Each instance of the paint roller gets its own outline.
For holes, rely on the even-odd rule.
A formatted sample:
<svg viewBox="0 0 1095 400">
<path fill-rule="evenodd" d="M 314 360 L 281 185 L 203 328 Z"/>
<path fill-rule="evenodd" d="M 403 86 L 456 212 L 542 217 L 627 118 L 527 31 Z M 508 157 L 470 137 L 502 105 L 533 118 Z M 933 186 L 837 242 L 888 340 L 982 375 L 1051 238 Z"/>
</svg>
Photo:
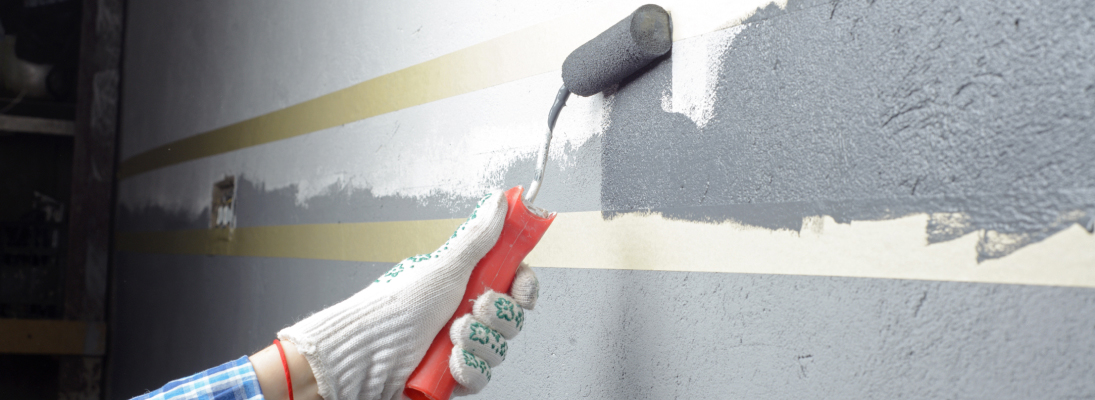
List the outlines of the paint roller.
<svg viewBox="0 0 1095 400">
<path fill-rule="evenodd" d="M 423 359 L 408 380 L 404 394 L 413 400 L 448 400 L 457 384 L 449 369 L 449 359 L 453 346 L 448 336 L 452 322 L 457 318 L 471 312 L 474 300 L 489 289 L 503 293 L 508 292 L 517 269 L 524 258 L 536 245 L 556 216 L 554 212 L 548 212 L 532 205 L 540 189 L 546 166 L 552 132 L 559 114 L 571 93 L 581 96 L 591 96 L 615 85 L 669 51 L 672 45 L 671 16 L 658 5 L 649 4 L 640 7 L 628 16 L 574 51 L 565 60 L 562 67 L 563 84 L 548 115 L 548 127 L 544 143 L 538 154 L 536 173 L 527 193 L 520 185 L 505 192 L 508 209 L 500 236 L 494 247 L 481 259 L 472 272 L 463 298 L 451 319 L 436 336 Z"/>
</svg>

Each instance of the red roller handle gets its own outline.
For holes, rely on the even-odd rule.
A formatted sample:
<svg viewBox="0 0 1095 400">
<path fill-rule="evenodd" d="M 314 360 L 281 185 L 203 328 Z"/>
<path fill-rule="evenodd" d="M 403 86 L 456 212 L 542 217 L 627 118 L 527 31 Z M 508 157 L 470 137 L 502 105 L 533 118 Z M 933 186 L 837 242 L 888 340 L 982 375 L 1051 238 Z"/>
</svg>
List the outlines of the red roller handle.
<svg viewBox="0 0 1095 400">
<path fill-rule="evenodd" d="M 449 335 L 449 330 L 454 320 L 472 311 L 473 301 L 488 289 L 503 293 L 508 293 L 517 269 L 524 258 L 535 246 L 555 218 L 555 212 L 545 218 L 532 213 L 525 205 L 522 198 L 524 188 L 517 186 L 505 192 L 508 203 L 508 209 L 500 236 L 494 247 L 480 260 L 471 274 L 463 299 L 452 317 L 435 337 L 422 361 L 408 379 L 404 394 L 414 400 L 448 400 L 457 384 L 452 376 L 449 367 L 449 358 L 453 347 Z"/>
</svg>

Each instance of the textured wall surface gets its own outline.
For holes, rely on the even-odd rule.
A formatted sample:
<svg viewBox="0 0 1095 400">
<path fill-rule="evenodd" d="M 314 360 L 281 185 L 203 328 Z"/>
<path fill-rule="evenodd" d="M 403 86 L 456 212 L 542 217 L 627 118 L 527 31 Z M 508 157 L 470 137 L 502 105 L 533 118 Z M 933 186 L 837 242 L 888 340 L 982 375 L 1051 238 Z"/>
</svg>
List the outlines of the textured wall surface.
<svg viewBox="0 0 1095 400">
<path fill-rule="evenodd" d="M 652 213 L 699 228 L 739 223 L 750 236 L 821 229 L 810 223 L 821 215 L 843 224 L 927 214 L 929 223 L 913 236 L 924 249 L 976 236 L 967 256 L 982 266 L 1038 247 L 1095 216 L 1095 6 L 1087 2 L 790 1 L 784 3 L 740 2 L 758 11 L 726 16 L 722 28 L 676 41 L 672 53 L 605 95 L 571 99 L 560 120 L 550 169 L 537 204 L 560 213 L 597 211 L 605 221 Z M 548 265 L 538 269 L 543 297 L 481 398 L 1057 398 L 1095 398 L 1095 289 L 1077 282 L 1074 287 L 759 273 L 685 272 L 598 269 L 596 265 Z M 520 5 L 482 1 L 453 5 L 446 2 L 171 2 L 129 1 L 123 80 L 123 160 L 150 149 L 339 90 L 530 26 L 596 9 L 581 1 Z M 173 164 L 121 181 L 117 224 L 121 232 L 201 230 L 208 228 L 210 187 L 225 175 L 238 176 L 237 228 L 453 218 L 466 216 L 481 189 L 528 183 L 546 112 L 560 81 L 556 70 L 279 141 Z M 392 263 L 119 251 L 114 256 L 115 301 L 111 333 L 112 397 L 125 398 L 268 345 L 278 329 L 358 291 Z M 886 260 L 888 250 L 867 241 L 845 244 L 872 249 L 872 259 Z M 683 7 L 720 9 L 715 2 L 667 3 L 671 13 Z M 1054 274 L 1059 260 L 1045 257 L 1032 266 Z M 1065 253 L 1090 254 L 1093 237 Z M 825 265 L 827 255 L 819 254 L 800 263 Z M 731 271 L 736 259 L 714 260 Z M 675 21 L 685 31 L 690 18 Z"/>
<path fill-rule="evenodd" d="M 765 227 L 799 229 L 802 216 L 831 215 L 840 220 L 873 219 L 916 212 L 959 212 L 969 216 L 957 234 L 984 229 L 1020 236 L 1007 245 L 984 244 L 981 257 L 997 257 L 1065 228 L 1081 218 L 1061 218 L 1072 210 L 1095 212 L 1092 125 L 1095 120 L 1095 48 L 1092 4 L 1080 2 L 1061 9 L 1024 2 L 933 3 L 918 7 L 911 2 L 815 2 L 819 5 L 798 12 L 780 13 L 747 24 L 724 54 L 717 90 L 718 113 L 702 130 L 678 113 L 656 111 L 674 66 L 670 58 L 619 91 L 605 140 L 602 204 L 605 210 L 670 209 L 683 218 L 710 218 L 720 205 L 779 204 L 779 210 L 729 211 L 727 216 Z M 717 206 L 698 212 L 688 210 L 700 206 Z"/>
</svg>

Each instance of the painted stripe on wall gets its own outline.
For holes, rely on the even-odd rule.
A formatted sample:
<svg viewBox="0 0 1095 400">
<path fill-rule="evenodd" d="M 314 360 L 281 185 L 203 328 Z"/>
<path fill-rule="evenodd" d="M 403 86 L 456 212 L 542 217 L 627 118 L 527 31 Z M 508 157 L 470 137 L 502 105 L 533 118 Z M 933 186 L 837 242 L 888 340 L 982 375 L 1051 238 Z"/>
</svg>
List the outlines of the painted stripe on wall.
<svg viewBox="0 0 1095 400">
<path fill-rule="evenodd" d="M 978 263 L 975 249 L 980 231 L 953 240 L 929 245 L 925 233 L 929 217 L 926 213 L 885 221 L 857 221 L 840 225 L 828 216 L 811 219 L 800 232 L 767 230 L 733 223 L 710 224 L 666 219 L 657 214 L 641 215 L 629 214 L 605 221 L 599 212 L 562 213 L 526 261 L 538 267 L 784 274 L 1089 287 L 1095 287 L 1095 251 L 1091 251 L 1094 237 L 1076 224 L 1039 243 L 1028 245 L 1008 256 Z M 120 251 L 173 254 L 200 254 L 384 262 L 397 262 L 408 256 L 433 251 L 462 220 L 448 219 L 398 222 L 300 225 L 242 228 L 230 232 L 202 230 L 119 234 L 117 242 Z"/>
<path fill-rule="evenodd" d="M 118 177 L 122 179 L 174 164 L 293 137 L 517 80 L 559 69 L 568 53 L 621 19 L 646 1 L 622 1 L 617 4 L 595 10 L 587 10 L 530 27 L 292 106 L 160 146 L 134 156 L 120 163 Z M 667 2 L 663 6 L 674 15 L 674 41 L 737 25 L 754 13 L 757 8 L 774 3 L 783 8 L 787 1 L 751 0 L 712 4 L 684 0 Z"/>
</svg>

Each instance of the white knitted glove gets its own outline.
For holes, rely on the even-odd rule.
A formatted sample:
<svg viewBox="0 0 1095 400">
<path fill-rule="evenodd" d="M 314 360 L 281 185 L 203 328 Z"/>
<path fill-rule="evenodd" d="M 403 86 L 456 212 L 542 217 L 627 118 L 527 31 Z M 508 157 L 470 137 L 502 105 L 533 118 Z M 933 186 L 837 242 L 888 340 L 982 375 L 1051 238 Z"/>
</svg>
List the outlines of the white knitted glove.
<svg viewBox="0 0 1095 400">
<path fill-rule="evenodd" d="M 478 393 L 491 379 L 491 368 L 496 366 L 505 359 L 508 348 L 507 340 L 513 339 L 523 328 L 525 319 L 524 309 L 531 310 L 535 305 L 539 289 L 538 281 L 531 268 L 522 263 L 515 276 L 510 292 L 513 297 L 489 290 L 476 299 L 472 313 L 464 315 L 455 321 L 450 330 L 450 338 L 454 346 L 449 362 L 450 371 L 457 382 L 462 386 L 462 390 L 457 390 L 455 394 L 460 395 Z"/>
<path fill-rule="evenodd" d="M 507 209 L 506 198 L 500 190 L 485 195 L 472 214 L 456 231 L 448 241 L 433 253 L 411 257 L 401 262 L 362 291 L 335 305 L 316 313 L 278 333 L 279 340 L 292 342 L 308 361 L 316 378 L 319 394 L 325 400 L 401 399 L 407 378 L 420 362 L 433 339 L 455 311 L 464 293 L 471 272 L 477 263 L 493 246 L 499 237 Z M 500 332 L 516 332 L 523 323 L 523 310 L 517 305 L 513 310 L 509 328 L 494 327 Z M 472 375 L 462 368 L 451 370 L 462 384 L 469 382 L 480 390 L 485 383 L 465 378 Z M 515 279 L 513 287 L 537 287 L 535 276 Z M 517 298 L 530 299 L 534 304 L 536 292 L 520 291 Z M 489 366 L 485 362 L 481 374 L 489 379 Z M 521 315 L 521 322 L 512 321 L 516 315 Z M 478 302 L 475 315 L 480 316 Z"/>
</svg>

